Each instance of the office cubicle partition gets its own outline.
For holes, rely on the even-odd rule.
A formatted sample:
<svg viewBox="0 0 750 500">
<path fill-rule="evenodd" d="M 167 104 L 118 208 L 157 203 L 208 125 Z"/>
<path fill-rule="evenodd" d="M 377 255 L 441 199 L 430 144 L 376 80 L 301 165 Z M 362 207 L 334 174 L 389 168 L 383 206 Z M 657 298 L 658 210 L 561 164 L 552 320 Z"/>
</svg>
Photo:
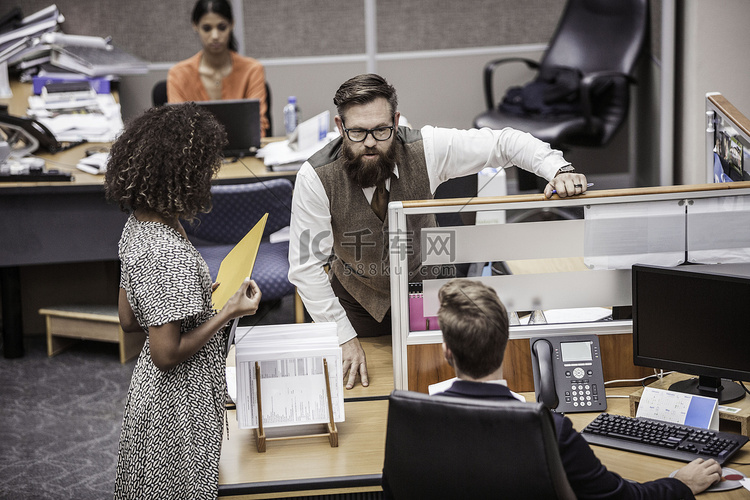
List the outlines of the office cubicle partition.
<svg viewBox="0 0 750 500">
<path fill-rule="evenodd" d="M 591 319 L 592 311 L 613 307 L 626 310 L 632 303 L 630 266 L 635 262 L 669 266 L 692 263 L 750 262 L 750 237 L 738 234 L 737 227 L 749 227 L 750 218 L 750 182 L 593 191 L 571 199 L 546 200 L 542 195 L 532 195 L 465 199 L 394 202 L 389 205 L 391 300 L 393 336 L 394 383 L 396 388 L 426 392 L 429 385 L 453 376 L 452 370 L 444 363 L 440 349 L 442 338 L 439 330 L 411 330 L 409 319 L 409 285 L 406 271 L 411 240 L 420 238 L 422 250 L 421 261 L 424 265 L 506 262 L 514 273 L 473 277 L 495 289 L 509 311 L 529 312 L 535 310 L 554 311 L 558 320 L 554 323 L 510 326 L 511 344 L 506 352 L 504 375 L 512 389 L 518 391 L 533 391 L 528 337 L 545 335 L 599 334 L 606 380 L 641 377 L 653 371 L 632 364 L 632 320 L 613 317 Z M 582 218 L 523 223 L 431 228 L 409 235 L 407 223 L 409 216 L 428 213 L 477 212 L 488 210 L 535 210 L 560 209 L 583 212 Z M 437 291 L 447 279 L 425 279 L 423 283 L 423 316 L 435 316 L 438 308 Z"/>
</svg>

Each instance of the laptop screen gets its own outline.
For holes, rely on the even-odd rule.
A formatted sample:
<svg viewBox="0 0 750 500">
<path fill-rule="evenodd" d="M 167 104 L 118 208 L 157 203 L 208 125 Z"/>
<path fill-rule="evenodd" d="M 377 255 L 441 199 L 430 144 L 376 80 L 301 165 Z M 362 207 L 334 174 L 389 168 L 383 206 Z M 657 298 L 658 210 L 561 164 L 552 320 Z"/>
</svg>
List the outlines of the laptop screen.
<svg viewBox="0 0 750 500">
<path fill-rule="evenodd" d="M 258 99 L 238 99 L 233 100 L 199 101 L 195 103 L 210 111 L 225 128 L 227 135 L 228 143 L 225 147 L 223 153 L 225 157 L 241 157 L 254 155 L 261 144 L 260 103 Z"/>
</svg>

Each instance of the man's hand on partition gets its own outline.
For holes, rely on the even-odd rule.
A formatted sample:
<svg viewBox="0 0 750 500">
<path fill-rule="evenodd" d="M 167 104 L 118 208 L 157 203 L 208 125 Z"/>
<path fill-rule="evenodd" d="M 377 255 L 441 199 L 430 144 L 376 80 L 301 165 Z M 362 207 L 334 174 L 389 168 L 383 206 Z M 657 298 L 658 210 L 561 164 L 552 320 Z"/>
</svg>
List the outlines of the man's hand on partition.
<svg viewBox="0 0 750 500">
<path fill-rule="evenodd" d="M 341 344 L 342 352 L 342 358 L 343 364 L 342 369 L 344 378 L 348 379 L 346 383 L 346 389 L 352 389 L 356 383 L 357 375 L 359 375 L 363 387 L 369 386 L 365 354 L 357 337 Z"/>
<path fill-rule="evenodd" d="M 587 191 L 587 181 L 584 174 L 574 172 L 572 173 L 562 173 L 553 178 L 547 185 L 544 192 L 546 198 L 551 198 L 552 194 L 556 194 L 562 198 L 570 196 L 579 195 Z"/>
</svg>

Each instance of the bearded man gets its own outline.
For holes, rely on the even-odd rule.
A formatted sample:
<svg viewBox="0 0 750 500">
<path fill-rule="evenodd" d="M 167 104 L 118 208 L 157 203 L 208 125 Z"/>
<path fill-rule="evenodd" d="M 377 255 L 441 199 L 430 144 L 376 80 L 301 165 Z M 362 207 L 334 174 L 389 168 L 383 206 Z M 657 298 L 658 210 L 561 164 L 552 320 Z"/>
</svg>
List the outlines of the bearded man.
<svg viewBox="0 0 750 500">
<path fill-rule="evenodd" d="M 342 350 L 344 375 L 347 389 L 352 389 L 358 375 L 363 386 L 369 385 L 365 354 L 357 337 L 391 334 L 387 204 L 391 201 L 431 199 L 438 186 L 449 179 L 479 172 L 486 167 L 503 168 L 515 165 L 549 180 L 544 195 L 551 197 L 554 189 L 560 198 L 586 192 L 586 177 L 574 170 L 558 151 L 528 134 L 512 129 L 455 130 L 426 126 L 417 131 L 400 125 L 396 90 L 380 75 L 364 74 L 343 82 L 333 98 L 338 111 L 335 122 L 341 136 L 329 144 L 303 164 L 296 178 L 290 227 L 289 278 L 296 287 L 312 319 L 317 322 L 335 322 Z M 435 277 L 433 270 L 421 267 L 419 241 L 421 228 L 436 226 L 434 214 L 410 216 L 407 240 L 409 244 L 409 282 L 419 282 L 425 277 Z"/>
</svg>

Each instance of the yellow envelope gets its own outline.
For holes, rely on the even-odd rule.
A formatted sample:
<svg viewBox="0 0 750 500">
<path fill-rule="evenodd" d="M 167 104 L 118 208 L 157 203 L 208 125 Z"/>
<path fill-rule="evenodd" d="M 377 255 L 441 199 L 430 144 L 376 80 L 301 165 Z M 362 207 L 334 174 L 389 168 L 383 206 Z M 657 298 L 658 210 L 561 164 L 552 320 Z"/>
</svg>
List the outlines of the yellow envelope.
<svg viewBox="0 0 750 500">
<path fill-rule="evenodd" d="M 216 281 L 220 284 L 213 292 L 212 297 L 214 309 L 220 310 L 238 289 L 246 277 L 250 277 L 252 272 L 259 248 L 268 216 L 267 212 L 258 222 L 229 253 L 221 262 Z"/>
</svg>

